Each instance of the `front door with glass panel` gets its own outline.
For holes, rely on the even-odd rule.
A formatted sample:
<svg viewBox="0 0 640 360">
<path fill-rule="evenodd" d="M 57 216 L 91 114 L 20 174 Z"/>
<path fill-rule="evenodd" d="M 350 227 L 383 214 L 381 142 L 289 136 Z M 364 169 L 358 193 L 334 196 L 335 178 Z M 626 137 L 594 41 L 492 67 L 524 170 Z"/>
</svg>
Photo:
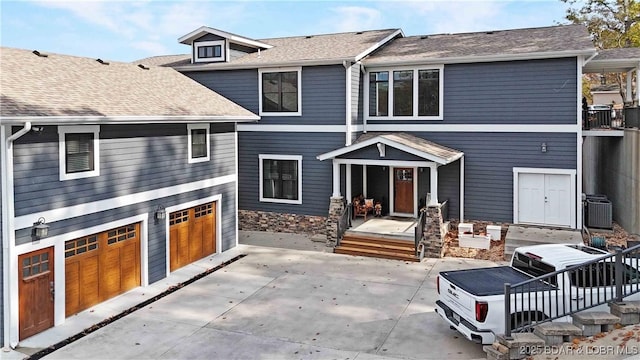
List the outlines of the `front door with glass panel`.
<svg viewBox="0 0 640 360">
<path fill-rule="evenodd" d="M 394 213 L 410 214 L 414 213 L 414 168 L 394 168 Z"/>
</svg>

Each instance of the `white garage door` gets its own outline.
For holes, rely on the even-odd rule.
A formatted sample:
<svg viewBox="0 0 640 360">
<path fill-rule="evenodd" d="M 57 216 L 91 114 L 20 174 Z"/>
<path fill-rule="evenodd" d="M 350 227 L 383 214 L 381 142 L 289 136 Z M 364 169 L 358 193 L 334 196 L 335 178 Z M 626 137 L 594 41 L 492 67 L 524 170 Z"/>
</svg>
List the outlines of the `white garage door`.
<svg viewBox="0 0 640 360">
<path fill-rule="evenodd" d="M 563 174 L 548 174 L 520 173 L 518 176 L 518 223 L 524 223 L 559 226 L 571 226 L 573 200 L 571 194 L 571 176 Z"/>
</svg>

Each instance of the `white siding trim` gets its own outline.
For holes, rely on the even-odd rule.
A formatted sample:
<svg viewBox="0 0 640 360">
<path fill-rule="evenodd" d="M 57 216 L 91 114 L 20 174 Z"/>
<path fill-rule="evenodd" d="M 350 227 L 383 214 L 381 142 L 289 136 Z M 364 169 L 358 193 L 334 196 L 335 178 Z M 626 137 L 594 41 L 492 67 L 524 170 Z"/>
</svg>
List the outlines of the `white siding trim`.
<svg viewBox="0 0 640 360">
<path fill-rule="evenodd" d="M 509 132 L 520 133 L 576 133 L 580 131 L 580 127 L 575 124 L 558 125 L 548 124 L 451 124 L 374 124 L 367 122 L 367 131 L 396 131 L 419 132 L 492 132 L 505 133 Z"/>
<path fill-rule="evenodd" d="M 283 203 L 286 204 L 302 204 L 302 155 L 291 155 L 269 154 L 259 154 L 259 201 L 262 202 Z M 291 160 L 298 161 L 298 198 L 299 199 L 295 200 L 268 198 L 263 197 L 263 160 Z"/>
<path fill-rule="evenodd" d="M 15 218 L 15 229 L 22 229 L 31 227 L 34 221 L 40 217 L 44 217 L 49 223 L 118 208 L 130 205 L 154 200 L 178 194 L 185 193 L 211 187 L 235 182 L 237 178 L 235 173 L 230 175 L 222 176 L 184 184 L 136 193 L 113 198 L 54 209 L 37 213 L 33 213 L 21 216 Z"/>
<path fill-rule="evenodd" d="M 188 163 L 197 163 L 210 161 L 210 124 L 206 123 L 207 124 L 187 124 L 187 135 L 188 141 L 187 139 L 188 155 Z M 199 130 L 203 129 L 206 130 L 206 151 L 207 153 L 205 157 L 195 158 L 192 157 L 192 130 Z"/>
<path fill-rule="evenodd" d="M 259 100 L 259 116 L 302 116 L 302 67 L 282 67 L 280 68 L 262 68 L 258 69 L 258 78 L 259 94 L 258 92 Z M 297 80 L 298 92 L 297 100 L 298 112 L 267 112 L 263 111 L 262 96 L 262 73 L 270 73 L 291 72 L 296 70 L 297 74 Z"/>
<path fill-rule="evenodd" d="M 352 103 L 352 96 L 351 92 L 352 88 L 352 78 L 351 80 L 352 72 L 352 67 L 350 63 L 344 62 L 346 83 L 345 87 L 346 89 L 345 98 L 346 101 L 345 106 L 345 145 L 351 145 L 352 126 L 351 128 L 352 116 Z"/>
<path fill-rule="evenodd" d="M 446 124 L 442 123 L 436 124 L 431 123 L 427 124 L 395 124 L 391 123 L 381 124 L 367 122 L 366 131 L 378 131 L 435 132 L 473 132 L 522 133 L 578 133 L 582 128 L 574 124 L 552 125 L 554 124 Z M 254 124 L 238 124 L 238 132 L 298 132 L 321 133 L 343 133 L 347 131 L 345 125 L 276 125 Z M 359 132 L 364 131 L 364 125 L 360 124 L 356 125 L 352 125 L 352 131 Z M 612 132 L 610 131 L 605 133 L 610 136 Z M 624 131 L 620 131 L 621 137 Z"/>
<path fill-rule="evenodd" d="M 215 254 L 218 254 L 222 252 L 222 245 L 221 241 L 222 235 L 222 216 L 221 212 L 222 194 L 219 194 L 171 206 L 165 207 L 166 215 L 164 220 L 165 226 L 166 268 L 165 277 L 169 276 L 170 272 L 170 218 L 169 214 L 176 211 L 188 209 L 204 204 L 212 202 L 216 202 L 216 229 L 215 233 L 216 239 L 216 250 Z"/>
<path fill-rule="evenodd" d="M 100 127 L 99 125 L 78 125 L 76 126 L 58 126 L 59 142 L 59 180 L 62 181 L 99 176 L 100 172 L 99 170 L 100 166 L 100 155 L 99 147 L 100 141 L 99 137 Z M 66 146 L 65 135 L 68 133 L 93 133 L 94 136 L 93 141 L 93 150 L 94 170 L 72 173 L 66 173 Z"/>
</svg>

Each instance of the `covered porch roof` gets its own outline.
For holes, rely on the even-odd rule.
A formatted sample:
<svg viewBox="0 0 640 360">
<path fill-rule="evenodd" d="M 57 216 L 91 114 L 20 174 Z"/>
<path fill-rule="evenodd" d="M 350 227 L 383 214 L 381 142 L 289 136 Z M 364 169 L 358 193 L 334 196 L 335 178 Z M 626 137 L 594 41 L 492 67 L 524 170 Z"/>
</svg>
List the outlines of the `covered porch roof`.
<svg viewBox="0 0 640 360">
<path fill-rule="evenodd" d="M 445 165 L 460 159 L 465 153 L 406 133 L 383 133 L 372 132 L 361 135 L 353 144 L 316 156 L 320 160 L 332 159 L 372 145 L 377 145 L 380 152 L 380 157 L 384 157 L 384 146 L 389 146 L 405 152 L 436 163 L 440 165 Z"/>
</svg>

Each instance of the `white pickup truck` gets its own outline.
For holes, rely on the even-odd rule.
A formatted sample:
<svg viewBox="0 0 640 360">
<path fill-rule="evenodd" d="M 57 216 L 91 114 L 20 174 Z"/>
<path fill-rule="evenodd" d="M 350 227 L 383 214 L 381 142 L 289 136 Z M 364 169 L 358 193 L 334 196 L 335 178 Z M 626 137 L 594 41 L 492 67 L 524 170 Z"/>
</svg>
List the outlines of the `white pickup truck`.
<svg viewBox="0 0 640 360">
<path fill-rule="evenodd" d="M 552 318 L 562 314 L 567 314 L 567 309 L 583 309 L 614 298 L 615 284 L 615 264 L 610 253 L 583 245 L 553 244 L 546 244 L 516 248 L 509 266 L 503 266 L 441 272 L 436 280 L 439 299 L 436 303 L 436 311 L 450 326 L 458 331 L 468 339 L 483 344 L 491 344 L 495 339 L 495 334 L 505 334 L 505 283 L 516 284 L 530 280 L 525 291 L 510 295 L 511 323 L 519 324 L 529 316 L 536 320 Z M 624 300 L 640 300 L 640 273 L 638 269 L 638 256 L 622 260 L 625 293 L 637 292 Z M 594 262 L 582 268 L 553 275 L 555 271 L 590 262 Z M 552 274 L 544 281 L 535 279 L 546 274 Z M 590 310 L 603 310 L 607 305 L 601 305 Z M 569 321 L 568 317 L 564 316 L 554 321 Z"/>
</svg>

